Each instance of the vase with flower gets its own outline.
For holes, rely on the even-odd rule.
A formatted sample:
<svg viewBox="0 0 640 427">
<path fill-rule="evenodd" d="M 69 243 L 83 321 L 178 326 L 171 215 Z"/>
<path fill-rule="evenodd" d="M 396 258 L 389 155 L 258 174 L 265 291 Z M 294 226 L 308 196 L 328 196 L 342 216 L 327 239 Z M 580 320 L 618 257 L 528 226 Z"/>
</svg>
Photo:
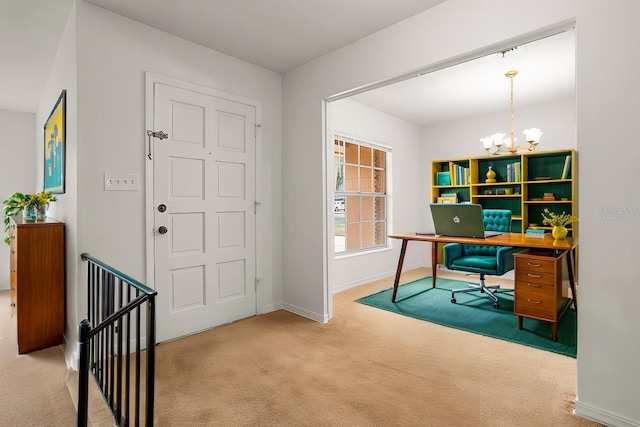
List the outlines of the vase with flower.
<svg viewBox="0 0 640 427">
<path fill-rule="evenodd" d="M 568 233 L 566 226 L 578 221 L 577 217 L 570 214 L 567 214 L 563 211 L 560 215 L 550 211 L 546 207 L 542 213 L 543 220 L 543 224 L 552 226 L 552 235 L 556 240 L 560 240 L 564 239 Z"/>
<path fill-rule="evenodd" d="M 49 203 L 57 201 L 55 196 L 48 192 L 43 192 L 32 194 L 27 194 L 16 192 L 7 199 L 3 201 L 4 207 L 3 211 L 4 217 L 5 232 L 8 232 L 9 227 L 10 217 L 21 213 L 25 222 L 30 222 L 45 221 Z M 7 235 L 4 240 L 9 245 L 9 238 Z"/>
<path fill-rule="evenodd" d="M 27 221 L 43 221 L 46 219 L 46 215 L 50 202 L 56 201 L 56 198 L 51 193 L 45 192 L 39 192 L 41 193 L 30 194 L 26 194 L 24 199 L 23 218 Z"/>
</svg>

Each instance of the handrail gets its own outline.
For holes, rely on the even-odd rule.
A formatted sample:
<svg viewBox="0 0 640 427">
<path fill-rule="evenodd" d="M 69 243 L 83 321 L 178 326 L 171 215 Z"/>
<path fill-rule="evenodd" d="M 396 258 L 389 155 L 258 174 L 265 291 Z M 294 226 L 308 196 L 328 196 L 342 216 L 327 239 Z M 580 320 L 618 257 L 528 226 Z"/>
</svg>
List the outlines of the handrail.
<svg viewBox="0 0 640 427">
<path fill-rule="evenodd" d="M 80 353 L 78 411 L 78 426 L 86 426 L 88 419 L 88 383 L 89 373 L 93 374 L 94 378 L 113 414 L 117 425 L 140 425 L 141 375 L 141 310 L 146 309 L 146 334 L 145 425 L 153 426 L 155 366 L 155 298 L 158 292 L 86 253 L 82 253 L 81 259 L 88 262 L 88 318 L 81 321 L 79 328 L 79 349 Z M 132 398 L 135 414 L 131 421 L 129 411 Z M 134 356 L 134 378 L 131 377 L 131 356 Z M 134 397 L 129 396 L 132 386 Z M 135 349 L 131 345 L 131 341 L 135 341 Z M 91 321 L 98 324 L 92 328 Z"/>
<path fill-rule="evenodd" d="M 126 282 L 142 292 L 148 295 L 157 295 L 157 291 L 154 290 L 146 286 L 140 282 L 123 273 L 101 261 L 87 253 L 82 253 L 80 258 L 84 261 L 88 260 L 102 267 L 106 271 L 110 273 L 114 276 Z"/>
</svg>

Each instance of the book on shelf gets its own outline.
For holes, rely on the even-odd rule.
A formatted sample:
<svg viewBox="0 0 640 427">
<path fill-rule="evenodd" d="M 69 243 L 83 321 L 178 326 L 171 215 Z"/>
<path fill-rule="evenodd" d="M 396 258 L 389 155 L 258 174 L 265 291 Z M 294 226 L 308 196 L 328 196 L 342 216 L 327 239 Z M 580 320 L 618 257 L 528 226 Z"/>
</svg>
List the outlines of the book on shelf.
<svg viewBox="0 0 640 427">
<path fill-rule="evenodd" d="M 520 173 L 520 162 L 514 162 L 506 165 L 507 171 L 506 181 L 509 182 L 518 182 L 521 180 Z"/>
<path fill-rule="evenodd" d="M 568 179 L 570 175 L 571 160 L 571 156 L 570 154 L 566 156 L 562 173 L 561 179 Z"/>
<path fill-rule="evenodd" d="M 450 172 L 436 172 L 436 185 L 439 186 L 447 186 L 451 185 L 451 177 Z"/>
<path fill-rule="evenodd" d="M 453 162 L 449 162 L 449 170 L 451 185 L 470 185 L 470 168 L 462 166 Z"/>
</svg>

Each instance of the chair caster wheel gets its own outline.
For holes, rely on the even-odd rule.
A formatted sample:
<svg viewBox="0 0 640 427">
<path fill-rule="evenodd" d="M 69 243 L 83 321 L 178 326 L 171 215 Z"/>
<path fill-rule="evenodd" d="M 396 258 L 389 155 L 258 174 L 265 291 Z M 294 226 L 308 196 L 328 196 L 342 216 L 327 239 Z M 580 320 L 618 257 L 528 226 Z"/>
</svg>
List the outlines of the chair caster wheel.
<svg viewBox="0 0 640 427">
<path fill-rule="evenodd" d="M 499 307 L 499 303 L 496 302 L 493 304 L 494 308 L 499 309 L 500 305 Z"/>
<path fill-rule="evenodd" d="M 451 302 L 455 304 L 456 303 L 456 299 L 455 298 L 451 298 Z"/>
</svg>

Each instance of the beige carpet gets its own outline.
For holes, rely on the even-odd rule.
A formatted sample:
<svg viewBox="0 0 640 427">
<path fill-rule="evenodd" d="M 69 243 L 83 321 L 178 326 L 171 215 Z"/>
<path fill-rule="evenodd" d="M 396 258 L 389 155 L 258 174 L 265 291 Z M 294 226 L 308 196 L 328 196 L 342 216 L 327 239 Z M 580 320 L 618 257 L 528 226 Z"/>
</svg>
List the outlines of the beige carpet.
<svg viewBox="0 0 640 427">
<path fill-rule="evenodd" d="M 0 409 L 0 426 L 76 426 L 76 411 L 69 394 L 66 383 L 67 374 L 62 347 L 58 346 L 18 356 L 16 332 L 10 313 L 9 304 L 9 291 L 0 291 Z"/>
<path fill-rule="evenodd" d="M 520 426 L 593 426 L 597 424 L 573 415 L 576 359 L 444 327 L 355 303 L 355 299 L 391 286 L 390 278 L 334 295 L 334 319 L 325 325 L 282 311 L 254 317 L 175 341 L 163 343 L 157 347 L 155 421 L 158 426 Z M 40 398 L 42 381 L 33 378 L 26 383 L 22 398 L 0 395 L 3 403 L 12 402 L 10 413 L 20 421 L 17 425 L 36 425 L 30 406 L 49 414 L 68 412 L 69 394 L 64 395 L 64 370 L 60 349 L 50 350 L 60 365 L 39 372 L 61 387 Z M 429 275 L 427 268 L 403 274 L 403 282 Z M 1 377 L 3 386 L 17 384 L 24 375 L 16 373 L 14 378 Z M 50 414 L 46 425 L 72 425 Z M 0 375 L 7 375 L 4 347 L 8 345 L 3 337 L 3 358 L 0 362 Z M 6 387 L 5 394 L 12 394 L 15 387 Z M 36 393 L 40 403 L 31 404 Z M 31 360 L 35 356 L 19 356 Z M 61 393 L 57 402 L 52 398 Z"/>
<path fill-rule="evenodd" d="M 281 310 L 247 319 L 184 339 L 161 344 L 157 352 L 156 419 L 158 425 L 202 426 L 207 425 L 234 426 L 585 426 L 596 424 L 573 415 L 576 365 L 575 359 L 436 325 L 355 303 L 355 299 L 391 286 L 392 278 L 336 294 L 334 298 L 334 319 L 325 326 Z M 403 276 L 406 282 L 429 274 L 427 268 Z"/>
</svg>

